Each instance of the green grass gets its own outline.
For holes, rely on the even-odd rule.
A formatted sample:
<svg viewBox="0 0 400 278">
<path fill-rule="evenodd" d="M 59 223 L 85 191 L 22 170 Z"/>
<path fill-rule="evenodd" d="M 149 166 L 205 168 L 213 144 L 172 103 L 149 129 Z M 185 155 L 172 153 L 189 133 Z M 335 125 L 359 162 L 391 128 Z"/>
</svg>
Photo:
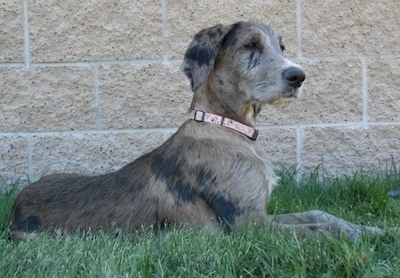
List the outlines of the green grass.
<svg viewBox="0 0 400 278">
<path fill-rule="evenodd" d="M 273 230 L 250 227 L 244 232 L 235 231 L 229 235 L 207 235 L 192 229 L 174 230 L 158 234 L 149 233 L 134 235 L 124 235 L 117 237 L 101 233 L 89 235 L 52 236 L 44 235 L 35 240 L 30 240 L 13 243 L 8 240 L 7 221 L 15 195 L 15 191 L 11 191 L 0 197 L 0 277 L 204 277 L 400 277 L 400 236 L 391 233 L 378 237 L 365 236 L 361 241 L 354 244 L 348 243 L 343 240 L 332 240 L 321 242 L 307 240 L 299 241 L 291 235 Z M 281 186 L 276 189 L 268 209 L 270 213 L 279 213 L 294 212 L 315 209 L 321 209 L 358 223 L 386 227 L 394 227 L 399 224 L 400 208 L 400 199 L 392 199 L 387 196 L 388 189 L 400 189 L 400 175 L 395 171 L 379 175 L 366 175 L 360 174 L 343 178 L 321 178 L 318 172 L 307 178 L 299 185 L 294 178 L 294 173 L 287 172 L 282 173 Z"/>
</svg>

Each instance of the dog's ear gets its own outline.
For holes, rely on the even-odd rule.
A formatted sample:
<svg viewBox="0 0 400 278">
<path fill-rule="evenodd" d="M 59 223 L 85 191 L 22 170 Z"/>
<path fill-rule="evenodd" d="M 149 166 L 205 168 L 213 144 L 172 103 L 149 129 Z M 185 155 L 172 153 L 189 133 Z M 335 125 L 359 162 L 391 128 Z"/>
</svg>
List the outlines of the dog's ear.
<svg viewBox="0 0 400 278">
<path fill-rule="evenodd" d="M 190 80 L 192 90 L 194 93 L 208 77 L 214 66 L 215 61 L 221 45 L 225 36 L 229 31 L 231 26 L 224 26 L 220 24 L 213 27 L 205 29 L 196 34 L 185 53 L 183 62 L 181 68 Z"/>
</svg>

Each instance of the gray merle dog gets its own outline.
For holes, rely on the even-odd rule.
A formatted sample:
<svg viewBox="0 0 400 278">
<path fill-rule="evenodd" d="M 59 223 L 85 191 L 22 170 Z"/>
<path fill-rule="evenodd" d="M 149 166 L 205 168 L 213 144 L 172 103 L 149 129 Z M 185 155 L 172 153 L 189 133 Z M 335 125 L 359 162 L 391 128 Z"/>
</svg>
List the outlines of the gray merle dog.
<svg viewBox="0 0 400 278">
<path fill-rule="evenodd" d="M 302 238 L 324 238 L 342 234 L 350 241 L 356 241 L 364 230 L 379 234 L 384 232 L 378 228 L 356 225 L 322 211 L 313 211 L 280 215 L 267 215 L 266 208 L 269 197 L 278 180 L 270 164 L 257 148 L 255 142 L 258 132 L 254 127 L 257 116 L 265 104 L 284 98 L 295 98 L 305 78 L 305 73 L 299 66 L 284 57 L 281 38 L 270 26 L 257 22 L 239 22 L 228 26 L 218 25 L 201 31 L 195 35 L 185 54 L 182 69 L 189 79 L 194 94 L 190 109 L 191 117 L 180 126 L 176 133 L 158 148 L 142 156 L 115 172 L 98 176 L 85 176 L 74 174 L 55 174 L 45 177 L 23 189 L 17 198 L 13 208 L 10 222 L 11 238 L 30 238 L 42 232 L 64 232 L 98 230 L 113 232 L 123 229 L 129 232 L 146 227 L 163 227 L 170 224 L 180 227 L 186 225 L 212 231 L 227 230 L 233 227 L 240 229 L 249 224 L 268 227 L 272 226 L 287 230 Z"/>
</svg>

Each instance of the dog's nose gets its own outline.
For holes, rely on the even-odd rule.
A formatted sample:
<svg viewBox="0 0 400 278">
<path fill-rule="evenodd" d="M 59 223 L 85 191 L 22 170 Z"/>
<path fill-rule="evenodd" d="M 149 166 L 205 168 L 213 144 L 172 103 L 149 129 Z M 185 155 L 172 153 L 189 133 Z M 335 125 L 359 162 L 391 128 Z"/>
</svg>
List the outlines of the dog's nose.
<svg viewBox="0 0 400 278">
<path fill-rule="evenodd" d="M 289 67 L 283 71 L 283 78 L 288 81 L 289 84 L 293 87 L 297 88 L 301 86 L 303 81 L 305 80 L 305 74 L 303 70 L 297 67 Z"/>
</svg>

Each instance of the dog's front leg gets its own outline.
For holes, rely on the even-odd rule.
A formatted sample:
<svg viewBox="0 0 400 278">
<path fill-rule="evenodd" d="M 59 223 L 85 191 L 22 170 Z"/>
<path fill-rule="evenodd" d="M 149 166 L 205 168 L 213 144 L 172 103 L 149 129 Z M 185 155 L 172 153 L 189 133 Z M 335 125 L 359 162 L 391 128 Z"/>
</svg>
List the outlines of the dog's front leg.
<svg viewBox="0 0 400 278">
<path fill-rule="evenodd" d="M 273 226 L 287 230 L 292 231 L 301 238 L 312 238 L 321 239 L 327 237 L 340 237 L 341 235 L 351 242 L 355 242 L 361 237 L 364 232 L 369 232 L 375 235 L 383 234 L 386 231 L 375 227 L 359 225 L 352 223 L 323 211 L 316 210 L 306 211 L 308 212 L 274 215 L 270 216 Z"/>
</svg>

